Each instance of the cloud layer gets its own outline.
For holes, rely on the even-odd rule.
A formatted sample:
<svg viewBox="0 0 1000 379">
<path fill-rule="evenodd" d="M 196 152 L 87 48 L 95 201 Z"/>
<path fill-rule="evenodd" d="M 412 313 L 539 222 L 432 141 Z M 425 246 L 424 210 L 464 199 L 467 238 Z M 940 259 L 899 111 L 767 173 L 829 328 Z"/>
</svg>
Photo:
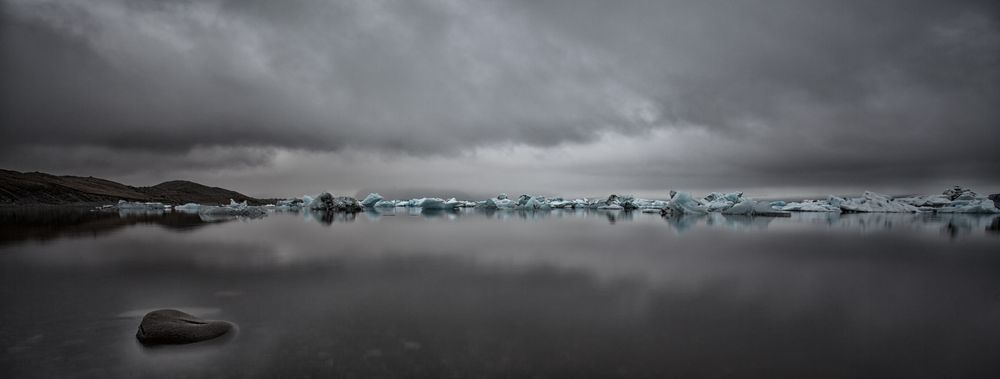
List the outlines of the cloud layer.
<svg viewBox="0 0 1000 379">
<path fill-rule="evenodd" d="M 111 176 L 131 175 L 152 165 L 194 173 L 245 167 L 276 167 L 279 154 L 336 154 L 358 150 L 383 156 L 404 168 L 420 160 L 475 156 L 464 168 L 473 170 L 512 158 L 498 153 L 521 146 L 543 150 L 569 146 L 596 154 L 625 183 L 649 182 L 649 170 L 669 161 L 674 170 L 652 170 L 684 185 L 715 185 L 724 177 L 741 178 L 747 185 L 792 186 L 912 180 L 914 176 L 947 180 L 981 178 L 1000 171 L 1000 30 L 1000 12 L 994 1 L 886 1 L 878 2 L 764 1 L 550 1 L 103 1 L 10 0 L 4 3 L 0 23 L 0 163 L 8 167 L 91 174 L 82 162 L 94 162 Z M 657 135 L 687 139 L 673 142 L 697 153 L 685 155 L 652 150 L 641 156 L 595 146 Z M 571 172 L 585 178 L 594 167 L 568 163 L 555 177 Z M 357 188 L 384 184 L 390 181 L 358 178 Z M 425 173 L 429 184 L 443 177 Z"/>
</svg>

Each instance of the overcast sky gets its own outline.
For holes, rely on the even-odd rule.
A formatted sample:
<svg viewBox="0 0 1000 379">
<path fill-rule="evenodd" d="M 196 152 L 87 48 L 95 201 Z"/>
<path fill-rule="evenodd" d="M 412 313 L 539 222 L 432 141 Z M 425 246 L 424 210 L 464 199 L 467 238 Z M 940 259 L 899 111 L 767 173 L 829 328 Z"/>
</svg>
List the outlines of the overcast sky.
<svg viewBox="0 0 1000 379">
<path fill-rule="evenodd" d="M 663 198 L 669 190 L 745 190 L 752 194 L 825 194 L 873 189 L 888 192 L 938 191 L 957 183 L 988 193 L 1000 192 L 1000 10 L 997 1 L 784 1 L 622 1 L 588 0 L 545 1 L 371 0 L 344 1 L 0 0 L 0 168 L 102 177 L 145 186 L 171 179 L 187 179 L 259 196 L 297 195 L 328 190 L 348 194 L 370 189 L 388 192 L 451 190 L 478 196 L 497 192 L 584 195 L 624 192 Z"/>
</svg>

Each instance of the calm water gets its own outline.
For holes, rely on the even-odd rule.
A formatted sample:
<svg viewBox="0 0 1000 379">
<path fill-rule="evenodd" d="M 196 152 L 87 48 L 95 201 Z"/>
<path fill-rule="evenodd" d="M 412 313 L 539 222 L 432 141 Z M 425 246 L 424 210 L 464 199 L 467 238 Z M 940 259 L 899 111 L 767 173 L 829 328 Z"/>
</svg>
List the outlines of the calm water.
<svg viewBox="0 0 1000 379">
<path fill-rule="evenodd" d="M 665 219 L 653 214 L 590 211 L 421 213 L 402 210 L 389 214 L 334 215 L 272 214 L 264 219 L 206 222 L 191 214 L 116 214 L 47 210 L 27 212 L 0 209 L 0 377 L 461 377 L 857 377 L 998 377 L 1000 371 L 1000 219 L 993 216 L 866 215 L 798 214 L 791 218 L 758 218 L 713 216 Z M 140 318 L 148 310 L 170 307 L 239 324 L 239 332 L 223 340 L 179 347 L 143 348 L 133 337 Z"/>
</svg>

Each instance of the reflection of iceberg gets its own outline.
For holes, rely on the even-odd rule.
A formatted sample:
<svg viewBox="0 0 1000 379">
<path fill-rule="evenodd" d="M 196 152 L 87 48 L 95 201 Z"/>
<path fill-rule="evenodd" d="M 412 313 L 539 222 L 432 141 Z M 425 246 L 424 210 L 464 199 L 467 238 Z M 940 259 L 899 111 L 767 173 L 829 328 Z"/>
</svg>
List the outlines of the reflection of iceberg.
<svg viewBox="0 0 1000 379">
<path fill-rule="evenodd" d="M 163 208 L 119 208 L 118 210 L 119 216 L 123 218 L 131 216 L 143 216 L 162 215 L 166 212 Z"/>
</svg>

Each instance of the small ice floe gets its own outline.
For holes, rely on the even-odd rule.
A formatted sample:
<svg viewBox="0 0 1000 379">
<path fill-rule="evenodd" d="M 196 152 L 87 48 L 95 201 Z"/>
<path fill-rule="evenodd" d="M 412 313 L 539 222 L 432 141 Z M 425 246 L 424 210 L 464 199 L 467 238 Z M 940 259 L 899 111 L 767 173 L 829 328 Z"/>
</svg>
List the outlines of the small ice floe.
<svg viewBox="0 0 1000 379">
<path fill-rule="evenodd" d="M 158 202 L 131 202 L 124 200 L 119 200 L 116 207 L 120 209 L 147 210 L 162 210 L 166 207 L 164 203 Z"/>
<path fill-rule="evenodd" d="M 172 208 L 176 211 L 187 213 L 197 213 L 202 206 L 197 203 L 187 203 L 182 205 L 178 205 Z"/>
<path fill-rule="evenodd" d="M 230 204 L 223 206 L 200 206 L 197 214 L 207 221 L 213 221 L 230 217 L 240 217 L 257 218 L 265 216 L 268 213 L 264 207 L 254 206 L 249 206 L 246 201 L 240 202 L 236 202 L 230 198 Z"/>
</svg>

